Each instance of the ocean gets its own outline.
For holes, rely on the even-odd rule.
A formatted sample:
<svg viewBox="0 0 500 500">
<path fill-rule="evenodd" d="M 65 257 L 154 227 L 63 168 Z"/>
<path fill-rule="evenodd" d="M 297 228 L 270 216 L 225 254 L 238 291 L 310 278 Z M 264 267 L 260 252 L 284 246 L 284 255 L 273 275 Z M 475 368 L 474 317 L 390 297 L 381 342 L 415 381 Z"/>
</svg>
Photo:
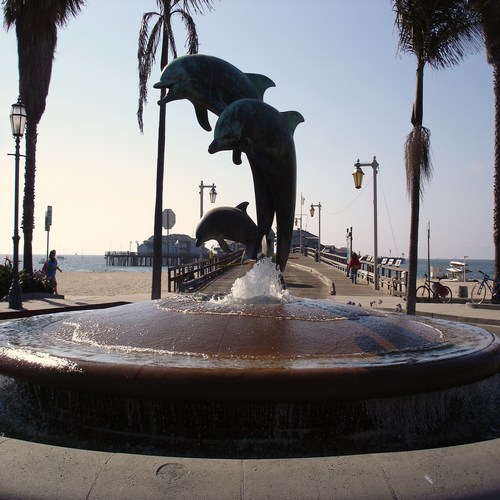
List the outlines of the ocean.
<svg viewBox="0 0 500 500">
<path fill-rule="evenodd" d="M 151 272 L 151 267 L 136 267 L 106 266 L 104 255 L 63 255 L 57 257 L 59 265 L 63 271 L 96 272 L 114 272 L 118 271 L 137 272 Z M 482 279 L 482 275 L 478 272 L 481 270 L 492 278 L 494 274 L 494 260 L 467 259 L 466 261 L 469 271 L 466 275 L 467 280 L 476 279 Z M 422 279 L 427 271 L 428 264 L 427 259 L 418 259 L 417 277 Z M 462 260 L 461 259 L 431 259 L 430 266 L 441 266 L 445 269 L 450 267 L 450 260 Z M 33 260 L 35 269 L 41 269 L 43 263 L 39 262 L 46 257 L 43 255 L 34 255 Z"/>
</svg>

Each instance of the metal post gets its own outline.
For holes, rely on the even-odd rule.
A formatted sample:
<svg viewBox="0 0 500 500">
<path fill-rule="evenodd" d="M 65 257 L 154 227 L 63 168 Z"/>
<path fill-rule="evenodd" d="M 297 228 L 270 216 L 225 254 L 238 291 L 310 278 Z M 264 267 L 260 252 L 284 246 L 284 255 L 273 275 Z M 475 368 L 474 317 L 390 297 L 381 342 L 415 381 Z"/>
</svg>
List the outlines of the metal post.
<svg viewBox="0 0 500 500">
<path fill-rule="evenodd" d="M 19 169 L 20 147 L 20 135 L 15 135 L 15 171 L 14 194 L 14 223 L 13 246 L 13 271 L 12 284 L 9 293 L 9 307 L 18 310 L 22 309 L 22 294 L 19 282 L 19 240 L 20 240 L 18 228 L 18 216 L 19 194 Z"/>
<path fill-rule="evenodd" d="M 359 159 L 354 165 L 357 169 L 353 172 L 353 176 L 356 189 L 360 190 L 363 176 L 362 166 L 370 166 L 373 170 L 373 201 L 374 211 L 373 209 L 374 217 L 374 285 L 376 290 L 379 290 L 378 261 L 378 244 L 377 237 L 378 233 L 377 224 L 377 174 L 379 165 L 374 155 L 372 163 L 360 163 Z"/>
<path fill-rule="evenodd" d="M 378 239 L 377 216 L 377 174 L 379 165 L 376 160 L 376 158 L 374 155 L 373 161 L 371 165 L 373 169 L 373 187 L 374 221 L 374 282 L 375 290 L 379 290 L 379 284 L 378 261 Z"/>
<path fill-rule="evenodd" d="M 430 222 L 428 219 L 427 224 L 427 261 L 428 259 L 427 268 L 427 275 L 429 280 L 431 279 L 430 266 Z"/>
</svg>

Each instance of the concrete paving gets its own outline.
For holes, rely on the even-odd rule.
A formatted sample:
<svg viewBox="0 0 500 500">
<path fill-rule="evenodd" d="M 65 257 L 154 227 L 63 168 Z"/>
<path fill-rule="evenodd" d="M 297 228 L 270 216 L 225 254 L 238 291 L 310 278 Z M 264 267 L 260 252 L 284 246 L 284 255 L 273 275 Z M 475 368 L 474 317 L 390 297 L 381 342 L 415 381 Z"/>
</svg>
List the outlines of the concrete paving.
<svg viewBox="0 0 500 500">
<path fill-rule="evenodd" d="M 99 452 L 52 446 L 0 437 L 0 498 L 46 499 L 156 499 L 160 498 L 191 499 L 254 499 L 269 498 L 306 499 L 355 498 L 378 499 L 446 499 L 450 498 L 487 499 L 500 498 L 500 439 L 458 446 L 417 451 L 309 458 L 247 460 L 206 459 Z M 323 264 L 302 257 L 290 260 L 285 278 L 293 295 L 308 296 L 395 312 L 399 304 L 404 312 L 404 300 L 374 290 L 368 285 L 351 285 L 342 273 Z M 117 297 L 37 297 L 25 300 L 22 311 L 9 310 L 7 303 L 0 303 L 0 321 L 17 317 L 85 308 L 109 307 L 123 303 L 148 300 L 148 295 Z M 451 304 L 417 304 L 417 314 L 478 324 L 493 331 L 500 326 L 500 310 L 494 307 L 474 308 L 468 304 L 455 302 Z M 336 295 L 329 295 L 332 281 L 336 284 Z"/>
</svg>

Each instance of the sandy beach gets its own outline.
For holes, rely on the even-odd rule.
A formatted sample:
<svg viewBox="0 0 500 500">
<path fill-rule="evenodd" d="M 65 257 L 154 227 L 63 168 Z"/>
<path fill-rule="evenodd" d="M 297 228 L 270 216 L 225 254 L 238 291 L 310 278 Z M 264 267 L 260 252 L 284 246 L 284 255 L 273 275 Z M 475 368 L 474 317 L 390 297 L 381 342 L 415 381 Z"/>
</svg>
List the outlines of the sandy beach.
<svg viewBox="0 0 500 500">
<path fill-rule="evenodd" d="M 57 272 L 58 292 L 66 296 L 112 296 L 146 294 L 151 294 L 152 273 L 150 272 L 98 272 L 78 272 L 74 271 L 64 272 Z M 162 291 L 167 292 L 167 277 L 165 273 L 162 273 Z"/>
<path fill-rule="evenodd" d="M 119 271 L 107 272 L 89 272 L 65 271 L 57 273 L 58 289 L 59 293 L 66 296 L 117 296 L 143 294 L 150 294 L 151 290 L 152 272 L 123 272 Z M 442 280 L 442 283 L 450 288 L 454 297 L 458 297 L 459 286 L 468 286 L 468 294 L 470 295 L 474 282 L 469 282 L 465 283 L 461 282 Z M 168 292 L 166 273 L 162 273 L 162 292 Z M 423 284 L 424 280 L 418 280 L 418 285 Z"/>
</svg>

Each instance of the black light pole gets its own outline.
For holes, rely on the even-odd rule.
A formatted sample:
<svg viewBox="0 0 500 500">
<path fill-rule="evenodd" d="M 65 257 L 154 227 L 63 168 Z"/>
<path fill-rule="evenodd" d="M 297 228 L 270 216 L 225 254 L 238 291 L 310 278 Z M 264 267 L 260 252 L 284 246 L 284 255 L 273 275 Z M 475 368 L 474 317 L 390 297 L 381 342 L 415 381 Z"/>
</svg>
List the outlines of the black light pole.
<svg viewBox="0 0 500 500">
<path fill-rule="evenodd" d="M 209 194 L 210 202 L 215 203 L 217 195 L 216 187 L 213 182 L 211 186 L 204 184 L 203 180 L 202 180 L 199 187 L 200 189 L 199 193 L 200 195 L 200 221 L 203 216 L 204 212 L 203 203 L 203 195 L 204 189 L 210 189 Z M 204 244 L 200 246 L 200 263 L 203 259 L 203 254 Z"/>
<path fill-rule="evenodd" d="M 321 256 L 320 258 L 321 252 L 321 202 L 317 203 L 319 204 L 311 204 L 310 207 L 310 217 L 314 217 L 315 212 L 315 208 L 316 206 L 319 210 L 318 221 L 319 226 L 318 235 L 318 245 L 317 262 L 321 262 Z"/>
<path fill-rule="evenodd" d="M 347 259 L 349 260 L 351 256 L 352 252 L 352 242 L 353 238 L 352 233 L 352 227 L 348 227 L 346 231 Z"/>
<path fill-rule="evenodd" d="M 14 193 L 14 224 L 13 247 L 13 271 L 12 284 L 9 293 L 9 308 L 18 310 L 22 309 L 22 295 L 19 280 L 19 242 L 18 217 L 19 195 L 19 171 L 20 149 L 20 140 L 24 133 L 26 121 L 26 109 L 18 97 L 18 102 L 12 105 L 10 117 L 12 132 L 15 139 L 15 170 Z"/>
<path fill-rule="evenodd" d="M 352 173 L 356 190 L 360 189 L 362 184 L 364 173 L 361 167 L 366 166 L 372 167 L 373 171 L 373 204 L 374 208 L 373 212 L 374 216 L 374 284 L 375 290 L 379 290 L 378 267 L 378 263 L 377 224 L 377 174 L 379 165 L 374 155 L 372 163 L 360 163 L 359 160 L 353 165 L 356 167 L 353 173 Z"/>
</svg>

